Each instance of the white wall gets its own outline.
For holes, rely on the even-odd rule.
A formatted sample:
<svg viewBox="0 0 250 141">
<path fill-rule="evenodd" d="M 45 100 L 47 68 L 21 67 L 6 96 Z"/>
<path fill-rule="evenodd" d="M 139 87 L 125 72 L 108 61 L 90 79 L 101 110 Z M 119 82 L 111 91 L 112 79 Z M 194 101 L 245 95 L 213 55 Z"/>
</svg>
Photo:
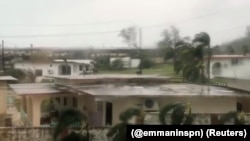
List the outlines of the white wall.
<svg viewBox="0 0 250 141">
<path fill-rule="evenodd" d="M 250 59 L 244 58 L 246 59 L 238 59 L 238 64 L 234 65 L 232 65 L 232 59 L 225 59 L 211 60 L 210 67 L 210 77 L 213 78 L 217 75 L 213 75 L 212 70 L 213 65 L 218 62 L 221 64 L 221 74 L 220 76 L 226 77 L 243 78 L 243 79 L 248 78 L 250 79 L 250 68 L 249 63 L 250 65 Z"/>
<path fill-rule="evenodd" d="M 131 68 L 138 68 L 140 64 L 140 59 L 131 59 Z"/>
<path fill-rule="evenodd" d="M 121 58 L 110 58 L 110 64 L 112 64 L 112 62 L 118 59 L 121 59 L 123 62 L 124 68 L 138 68 L 140 63 L 140 59 L 132 59 L 129 57 L 125 57 Z"/>
<path fill-rule="evenodd" d="M 230 111 L 235 111 L 236 109 L 236 99 L 234 98 L 229 98 L 223 97 L 225 98 L 212 97 L 208 97 L 197 96 L 193 97 L 167 97 L 161 98 L 163 97 L 155 98 L 159 103 L 159 106 L 162 107 L 168 104 L 177 102 L 181 102 L 185 103 L 189 102 L 191 104 L 192 108 L 192 113 L 206 114 L 210 114 L 212 113 L 217 114 L 226 113 Z M 143 100 L 143 98 L 133 97 L 129 97 L 131 98 L 126 98 L 114 101 L 113 102 L 113 124 L 116 124 L 121 121 L 119 121 L 119 114 L 129 108 L 141 108 L 141 106 L 137 106 L 135 105 L 142 104 Z"/>
<path fill-rule="evenodd" d="M 15 63 L 14 65 L 14 69 L 15 68 L 19 69 L 32 70 L 34 73 L 36 69 L 42 70 L 42 76 L 59 76 L 59 66 L 63 64 L 64 63 Z M 79 68 L 80 65 L 84 65 L 82 64 L 69 63 L 67 64 L 71 66 L 71 76 L 78 76 L 84 71 L 80 71 Z M 41 77 L 39 77 L 38 76 L 37 81 L 39 81 L 43 78 Z M 49 71 L 52 72 L 54 73 L 49 73 Z M 84 66 L 83 68 L 85 69 Z"/>
</svg>

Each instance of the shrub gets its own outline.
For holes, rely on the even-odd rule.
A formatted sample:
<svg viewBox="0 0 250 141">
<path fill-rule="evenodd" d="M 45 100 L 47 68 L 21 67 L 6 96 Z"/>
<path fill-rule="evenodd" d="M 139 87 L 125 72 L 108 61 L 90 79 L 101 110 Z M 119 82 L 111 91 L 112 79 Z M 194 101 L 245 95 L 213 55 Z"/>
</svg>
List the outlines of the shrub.
<svg viewBox="0 0 250 141">
<path fill-rule="evenodd" d="M 124 66 L 122 60 L 121 59 L 117 59 L 113 61 L 111 65 L 111 69 L 114 70 L 122 70 Z"/>
</svg>

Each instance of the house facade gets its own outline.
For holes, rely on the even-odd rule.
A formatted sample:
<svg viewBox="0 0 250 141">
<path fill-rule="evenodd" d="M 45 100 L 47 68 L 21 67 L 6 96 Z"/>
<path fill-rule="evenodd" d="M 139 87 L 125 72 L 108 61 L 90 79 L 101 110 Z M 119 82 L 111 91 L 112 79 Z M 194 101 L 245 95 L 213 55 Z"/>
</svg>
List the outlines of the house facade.
<svg viewBox="0 0 250 141">
<path fill-rule="evenodd" d="M 34 72 L 37 77 L 37 81 L 41 81 L 45 76 L 79 76 L 90 73 L 94 73 L 93 72 L 95 65 L 94 66 L 95 62 L 92 60 L 67 60 L 65 63 L 65 61 L 61 59 L 56 59 L 58 60 L 54 60 L 51 62 L 44 62 L 46 63 L 40 62 L 33 63 L 29 62 L 19 62 L 14 64 L 14 68 L 19 69 L 30 70 Z"/>
<path fill-rule="evenodd" d="M 48 100 L 51 102 L 51 110 L 56 111 L 69 108 L 74 108 L 79 110 L 85 114 L 88 118 L 89 125 L 98 127 L 103 126 L 114 125 L 120 122 L 119 117 L 120 113 L 129 108 L 138 108 L 145 114 L 144 121 L 149 124 L 151 123 L 159 124 L 158 115 L 161 108 L 168 104 L 177 102 L 190 103 L 192 109 L 192 113 L 196 115 L 195 124 L 217 124 L 221 115 L 231 111 L 239 111 L 243 110 L 246 114 L 250 113 L 250 95 L 246 92 L 240 92 L 232 89 L 212 86 L 208 86 L 178 83 L 178 84 L 165 83 L 167 78 L 162 78 L 154 76 L 149 77 L 141 76 L 118 76 L 87 76 L 83 78 L 77 77 L 57 77 L 55 83 L 45 84 L 15 84 L 9 85 L 18 96 L 22 97 L 22 105 L 27 113 L 29 120 L 32 121 L 32 126 L 51 125 L 51 117 L 47 116 L 48 121 L 44 121 L 44 115 L 50 113 L 42 111 L 41 108 L 43 101 Z M 140 82 L 140 84 L 135 84 L 135 81 L 147 80 L 152 82 L 156 85 L 150 85 Z M 247 124 L 249 124 L 250 120 L 247 118 Z M 23 87 L 28 89 L 17 89 Z"/>
<path fill-rule="evenodd" d="M 114 63 L 112 62 L 119 59 L 122 60 L 123 64 L 123 67 L 126 68 L 138 68 L 140 64 L 140 59 L 134 59 L 130 57 L 111 57 L 110 60 L 110 64 Z"/>
<path fill-rule="evenodd" d="M 250 56 L 238 55 L 214 55 L 211 57 L 210 64 L 210 78 L 218 77 L 225 77 L 242 78 L 246 78 L 250 79 L 250 72 L 249 74 L 250 69 L 249 65 L 250 61 Z M 205 61 L 207 61 L 207 58 L 205 58 Z M 206 67 L 207 69 L 207 66 Z M 205 70 L 206 72 L 206 69 Z"/>
</svg>

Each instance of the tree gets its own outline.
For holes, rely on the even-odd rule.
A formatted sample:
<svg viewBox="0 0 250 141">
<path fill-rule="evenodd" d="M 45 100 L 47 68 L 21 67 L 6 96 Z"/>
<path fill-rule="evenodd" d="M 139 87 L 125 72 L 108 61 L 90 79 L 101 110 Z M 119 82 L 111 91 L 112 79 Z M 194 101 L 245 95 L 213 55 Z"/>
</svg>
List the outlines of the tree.
<svg viewBox="0 0 250 141">
<path fill-rule="evenodd" d="M 207 47 L 207 75 L 209 83 L 210 83 L 210 61 L 212 53 L 210 49 L 210 39 L 211 41 L 209 34 L 205 32 L 201 32 L 201 33 L 195 35 L 195 37 L 193 41 L 194 44 L 198 44 L 197 47 L 197 51 L 198 51 L 196 55 L 197 56 L 198 56 L 200 60 L 201 58 L 201 64 L 200 69 L 201 67 L 201 72 L 202 82 L 205 82 L 204 67 L 204 51 L 206 48 Z"/>
<path fill-rule="evenodd" d="M 50 62 L 51 60 L 46 52 L 42 51 L 37 52 L 33 53 L 32 53 L 29 58 L 31 62 L 35 63 L 40 62 L 38 63 L 43 62 Z"/>
<path fill-rule="evenodd" d="M 124 67 L 123 61 L 121 59 L 118 59 L 114 60 L 111 64 L 111 69 L 116 70 L 122 70 Z"/>
<path fill-rule="evenodd" d="M 244 56 L 248 54 L 249 52 L 248 46 L 246 45 L 245 44 L 242 48 L 242 52 Z"/>
<path fill-rule="evenodd" d="M 141 115 L 140 114 L 140 110 L 135 108 L 130 108 L 120 114 L 119 118 L 121 122 L 117 124 L 113 127 L 111 128 L 107 134 L 107 136 L 112 138 L 112 141 L 127 141 L 127 133 L 126 128 L 127 124 L 130 124 L 129 121 L 132 117 L 137 116 Z"/>
<path fill-rule="evenodd" d="M 13 77 L 16 78 L 21 81 L 25 79 L 26 75 L 26 74 L 24 70 L 11 68 L 12 69 L 7 69 L 4 73 L 4 75 L 8 75 Z"/>
<path fill-rule="evenodd" d="M 191 108 L 190 104 L 177 103 L 173 103 L 165 106 L 161 109 L 159 115 L 159 119 L 161 123 L 161 124 L 166 125 L 168 124 L 173 125 L 188 125 L 192 124 L 193 120 L 193 115 L 191 113 Z M 167 114 L 171 113 L 171 123 L 167 123 L 166 120 Z M 187 114 L 184 113 L 187 111 Z"/>
<path fill-rule="evenodd" d="M 245 123 L 245 116 L 243 112 L 244 111 L 237 112 L 239 111 L 231 111 L 227 113 L 222 116 L 219 121 L 221 124 L 224 124 L 232 119 L 233 119 L 233 124 L 238 125 L 244 125 Z"/>
<path fill-rule="evenodd" d="M 137 36 L 136 27 L 132 26 L 121 30 L 120 34 L 119 32 L 119 37 L 120 35 L 123 39 L 123 42 L 129 46 L 130 47 L 137 47 L 137 43 L 136 42 Z"/>
<path fill-rule="evenodd" d="M 86 123 L 86 116 L 84 114 L 77 110 L 73 109 L 68 109 L 63 111 L 62 110 L 61 116 L 60 114 L 58 123 L 55 128 L 53 135 L 53 140 L 55 141 L 59 138 L 57 137 L 63 133 L 61 132 L 67 132 L 71 125 L 77 122 L 82 123 Z M 88 133 L 87 131 L 87 136 L 79 135 L 81 134 L 72 133 L 63 137 L 62 136 L 62 141 L 71 141 L 77 138 L 78 139 L 83 139 L 80 141 L 88 141 Z"/>
<path fill-rule="evenodd" d="M 181 38 L 179 34 L 179 30 L 176 27 L 172 26 L 171 27 L 170 31 L 166 29 L 162 32 L 162 36 L 163 38 L 162 40 L 158 42 L 158 48 L 161 54 L 161 55 L 164 59 L 164 61 L 165 61 L 172 58 L 174 59 L 174 63 L 175 61 L 175 44 L 181 40 Z"/>
<path fill-rule="evenodd" d="M 233 47 L 232 46 L 228 46 L 227 49 L 228 53 L 231 54 L 235 54 L 235 51 Z"/>
<path fill-rule="evenodd" d="M 37 77 L 34 71 L 30 70 L 26 70 L 28 71 L 25 71 L 26 76 L 24 82 L 33 83 L 37 82 L 36 81 L 36 77 Z"/>
<path fill-rule="evenodd" d="M 250 36 L 250 26 L 247 26 L 246 30 L 246 34 L 249 38 Z"/>
<path fill-rule="evenodd" d="M 138 46 L 137 43 L 137 33 L 136 29 L 137 31 L 136 27 L 132 26 L 127 28 L 126 28 L 122 30 L 121 31 L 119 35 L 120 36 L 125 40 L 123 40 L 128 46 L 129 47 L 134 47 L 138 49 L 138 55 L 141 61 L 143 56 L 142 55 L 141 46 Z M 142 74 L 142 69 L 140 66 L 139 69 L 138 74 Z M 141 32 L 141 29 L 140 30 Z"/>
<path fill-rule="evenodd" d="M 212 53 L 215 54 L 221 54 L 221 51 L 220 46 L 217 45 L 212 48 Z"/>
<path fill-rule="evenodd" d="M 97 69 L 110 69 L 110 56 L 99 56 L 95 58 L 96 66 Z"/>
</svg>

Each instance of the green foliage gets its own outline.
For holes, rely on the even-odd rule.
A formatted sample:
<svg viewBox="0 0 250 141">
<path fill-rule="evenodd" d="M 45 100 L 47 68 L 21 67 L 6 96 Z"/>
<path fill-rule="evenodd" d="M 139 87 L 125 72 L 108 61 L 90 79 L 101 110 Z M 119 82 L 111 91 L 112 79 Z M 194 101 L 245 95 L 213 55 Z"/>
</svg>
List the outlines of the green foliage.
<svg viewBox="0 0 250 141">
<path fill-rule="evenodd" d="M 65 130 L 74 123 L 78 122 L 83 123 L 81 122 L 86 121 L 86 118 L 84 114 L 77 110 L 73 109 L 68 109 L 63 111 L 62 111 L 60 116 L 59 117 L 59 121 L 55 128 L 53 135 L 53 137 L 54 141 L 56 141 L 58 136 Z"/>
<path fill-rule="evenodd" d="M 201 33 L 196 34 L 194 39 L 193 42 L 200 42 L 202 46 L 209 45 L 210 45 L 210 40 L 211 40 L 209 35 L 205 32 L 201 32 Z"/>
<path fill-rule="evenodd" d="M 135 108 L 130 108 L 120 114 L 119 119 L 120 117 L 121 122 L 117 124 L 113 127 L 111 128 L 107 134 L 108 137 L 112 137 L 112 141 L 127 141 L 127 130 L 126 126 L 127 126 L 129 120 L 134 116 L 139 116 L 140 114 L 140 110 Z"/>
<path fill-rule="evenodd" d="M 111 64 L 111 69 L 114 70 L 123 70 L 124 69 L 124 65 L 122 60 L 121 59 L 118 59 L 114 60 Z"/>
<path fill-rule="evenodd" d="M 80 134 L 74 133 L 76 132 L 71 132 L 70 134 L 63 138 L 62 139 L 61 141 L 88 141 L 88 138 L 87 137 Z"/>
<path fill-rule="evenodd" d="M 147 69 L 152 67 L 153 65 L 154 67 L 154 62 L 150 59 L 143 59 L 140 64 L 139 67 L 140 69 L 140 67 L 144 69 Z"/>
<path fill-rule="evenodd" d="M 170 47 L 168 47 L 167 49 L 166 47 L 166 52 L 164 58 L 165 61 L 170 59 L 174 57 L 174 49 Z"/>
<path fill-rule="evenodd" d="M 96 68 L 98 69 L 102 69 L 106 70 L 110 69 L 110 56 L 98 56 L 100 57 L 96 57 L 94 60 L 96 61 Z"/>
<path fill-rule="evenodd" d="M 233 119 L 235 125 L 244 125 L 245 123 L 245 116 L 243 112 L 233 111 L 231 111 L 227 113 L 222 116 L 219 121 L 221 124 L 224 124 L 232 119 Z"/>
<path fill-rule="evenodd" d="M 120 35 L 123 39 L 123 42 L 129 46 L 132 47 L 137 47 L 136 42 L 136 37 L 137 33 L 136 31 L 136 27 L 132 26 L 121 30 L 120 34 L 119 32 L 119 37 Z"/>
<path fill-rule="evenodd" d="M 247 55 L 249 53 L 249 49 L 247 45 L 243 45 L 245 46 L 242 46 L 242 51 L 243 55 Z"/>
<path fill-rule="evenodd" d="M 231 54 L 235 54 L 235 50 L 232 46 L 228 46 L 227 49 L 228 53 Z"/>
<path fill-rule="evenodd" d="M 26 73 L 25 83 L 26 82 L 31 83 L 35 83 L 36 81 L 36 77 L 37 77 L 33 71 L 32 70 L 28 70 L 24 72 Z"/>
<path fill-rule="evenodd" d="M 4 75 L 8 75 L 18 79 L 19 80 L 24 80 L 26 76 L 26 74 L 24 70 L 18 69 L 14 69 L 13 68 L 5 70 Z"/>
<path fill-rule="evenodd" d="M 250 26 L 247 26 L 246 31 L 246 35 L 244 37 L 236 38 L 236 39 L 229 42 L 227 42 L 221 45 L 221 49 L 224 51 L 222 52 L 229 53 L 228 48 L 227 50 L 228 46 L 230 46 L 234 47 L 234 54 L 242 54 L 242 46 L 249 45 L 250 45 Z"/>
<path fill-rule="evenodd" d="M 162 33 L 162 35 L 163 39 L 157 43 L 159 44 L 157 45 L 161 56 L 163 57 L 165 61 L 174 57 L 174 51 L 173 46 L 178 42 L 182 39 L 181 38 L 179 34 L 179 30 L 175 27 L 173 26 L 172 25 L 170 30 L 165 29 Z"/>
<path fill-rule="evenodd" d="M 188 124 L 192 124 L 193 120 L 193 115 L 191 113 L 191 108 L 189 104 L 177 103 L 173 103 L 165 106 L 161 109 L 159 115 L 159 119 L 161 123 L 161 124 L 165 125 L 169 124 L 174 125 Z M 171 123 L 167 123 L 165 119 L 168 113 L 171 113 Z M 188 113 L 186 116 L 185 112 L 187 109 Z"/>
</svg>

